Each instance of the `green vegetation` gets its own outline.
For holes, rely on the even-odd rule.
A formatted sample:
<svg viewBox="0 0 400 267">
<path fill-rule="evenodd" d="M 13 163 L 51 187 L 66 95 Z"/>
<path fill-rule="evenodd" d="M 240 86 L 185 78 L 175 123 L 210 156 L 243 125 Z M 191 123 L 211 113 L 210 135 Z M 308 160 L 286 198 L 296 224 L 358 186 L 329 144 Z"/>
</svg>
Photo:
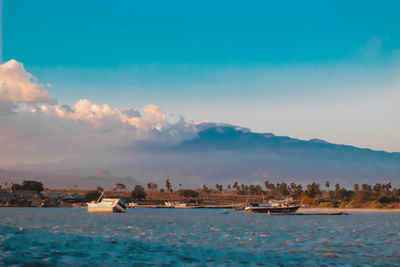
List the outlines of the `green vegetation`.
<svg viewBox="0 0 400 267">
<path fill-rule="evenodd" d="M 146 193 L 143 187 L 144 186 L 138 185 L 136 185 L 134 189 L 131 193 L 131 195 L 132 199 L 138 201 L 142 200 L 146 198 Z"/>
<path fill-rule="evenodd" d="M 121 191 L 126 189 L 126 186 L 124 184 L 120 183 L 116 183 L 116 185 L 114 189 L 112 190 L 120 190 Z"/>
<path fill-rule="evenodd" d="M 328 181 L 322 184 L 322 189 L 320 184 L 314 182 L 306 185 L 293 183 L 273 183 L 265 181 L 264 186 L 251 184 L 250 185 L 235 183 L 224 186 L 221 184 L 215 184 L 215 190 L 205 185 L 200 188 L 195 190 L 189 189 L 181 189 L 173 193 L 171 182 L 168 178 L 165 182 L 166 191 L 162 188 L 158 190 L 157 184 L 153 183 L 148 183 L 148 199 L 142 186 L 136 186 L 134 191 L 132 191 L 131 197 L 136 200 L 151 199 L 155 201 L 158 199 L 162 200 L 182 197 L 194 199 L 201 201 L 217 201 L 228 202 L 230 198 L 230 203 L 238 201 L 260 201 L 263 199 L 280 199 L 291 198 L 298 203 L 307 206 L 333 208 L 333 207 L 350 208 L 400 208 L 400 188 L 392 188 L 391 183 L 370 185 L 366 184 L 359 185 L 355 184 L 352 189 L 342 187 L 338 184 L 333 185 Z"/>
<path fill-rule="evenodd" d="M 166 181 L 166 186 L 167 192 L 172 192 L 172 187 L 170 182 L 168 178 Z"/>
<path fill-rule="evenodd" d="M 149 182 L 147 185 L 148 189 L 151 191 L 152 191 L 156 190 L 158 186 L 156 186 L 158 185 L 152 182 Z"/>
<path fill-rule="evenodd" d="M 355 184 L 352 191 L 341 187 L 336 183 L 334 190 L 329 190 L 330 184 L 328 180 L 325 184 L 326 190 L 320 189 L 320 184 L 314 183 L 306 185 L 304 191 L 302 185 L 297 185 L 293 183 L 289 185 L 282 183 L 273 184 L 266 181 L 265 184 L 267 189 L 265 192 L 267 198 L 281 198 L 290 197 L 304 205 L 308 205 L 324 207 L 337 207 L 337 206 L 345 208 L 400 208 L 400 188 L 392 188 L 391 183 L 383 184 L 378 183 L 373 186 L 366 184 L 359 185 Z"/>
<path fill-rule="evenodd" d="M 338 207 L 347 208 L 400 208 L 400 188 L 392 188 L 391 183 L 382 184 L 378 183 L 372 186 L 367 184 L 360 185 L 356 184 L 350 189 L 342 187 L 338 184 L 333 185 L 327 180 L 321 188 L 320 184 L 315 182 L 305 185 L 293 183 L 288 184 L 284 183 L 273 183 L 266 181 L 263 186 L 250 184 L 250 185 L 235 183 L 224 186 L 220 184 L 216 184 L 214 190 L 205 185 L 200 189 L 193 190 L 187 189 L 181 189 L 176 192 L 181 196 L 200 199 L 209 199 L 209 197 L 225 199 L 229 197 L 232 199 L 246 199 L 254 201 L 265 199 L 280 199 L 291 198 L 296 202 L 306 206 L 316 206 L 330 208 Z M 171 183 L 168 179 L 166 182 L 168 192 L 172 191 Z"/>
<path fill-rule="evenodd" d="M 165 188 L 160 188 L 155 182 L 147 182 L 148 192 L 142 185 L 136 185 L 133 190 L 129 193 L 124 184 L 117 183 L 114 190 L 106 193 L 107 197 L 118 197 L 140 201 L 144 200 L 148 203 L 162 203 L 168 200 L 190 199 L 200 203 L 219 204 L 223 203 L 227 204 L 266 200 L 271 199 L 282 199 L 291 198 L 296 202 L 302 205 L 307 206 L 331 208 L 335 207 L 346 208 L 400 208 L 400 188 L 393 188 L 391 183 L 377 183 L 374 185 L 364 184 L 360 185 L 356 184 L 350 189 L 326 181 L 322 185 L 314 182 L 309 184 L 283 183 L 272 183 L 266 180 L 263 185 L 253 184 L 247 185 L 236 182 L 227 185 L 217 184 L 212 188 L 206 185 L 196 189 L 181 189 L 173 191 L 171 182 L 168 178 L 165 182 Z M 14 192 L 20 190 L 30 190 L 38 193 L 44 190 L 43 183 L 32 180 L 26 180 L 21 184 L 12 184 L 11 188 Z M 104 189 L 98 186 L 97 190 L 90 191 L 84 190 L 79 190 L 80 193 L 85 195 L 85 201 L 93 201 L 97 200 Z M 65 194 L 71 192 L 71 190 L 66 190 Z M 75 188 L 74 193 L 79 192 Z"/>
<path fill-rule="evenodd" d="M 31 190 L 37 192 L 37 193 L 43 191 L 44 189 L 43 185 L 41 182 L 30 180 L 24 180 L 22 184 L 23 185 L 18 184 L 14 184 L 12 185 L 12 189 L 13 191 L 18 190 Z"/>
<path fill-rule="evenodd" d="M 85 194 L 85 199 L 88 201 L 97 201 L 101 194 L 99 191 L 95 190 L 91 191 L 90 191 Z"/>
<path fill-rule="evenodd" d="M 197 191 L 189 189 L 182 189 L 178 190 L 179 195 L 180 195 L 186 198 L 195 198 L 199 197 L 200 194 Z"/>
</svg>

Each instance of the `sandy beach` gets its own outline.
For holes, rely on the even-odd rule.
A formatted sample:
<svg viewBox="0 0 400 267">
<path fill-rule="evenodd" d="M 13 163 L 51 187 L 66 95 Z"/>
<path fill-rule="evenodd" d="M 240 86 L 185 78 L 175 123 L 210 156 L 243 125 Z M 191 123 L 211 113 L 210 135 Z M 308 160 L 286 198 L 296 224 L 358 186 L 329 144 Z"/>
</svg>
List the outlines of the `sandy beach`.
<svg viewBox="0 0 400 267">
<path fill-rule="evenodd" d="M 383 209 L 365 208 L 301 208 L 297 211 L 300 212 L 400 212 L 400 209 Z"/>
</svg>

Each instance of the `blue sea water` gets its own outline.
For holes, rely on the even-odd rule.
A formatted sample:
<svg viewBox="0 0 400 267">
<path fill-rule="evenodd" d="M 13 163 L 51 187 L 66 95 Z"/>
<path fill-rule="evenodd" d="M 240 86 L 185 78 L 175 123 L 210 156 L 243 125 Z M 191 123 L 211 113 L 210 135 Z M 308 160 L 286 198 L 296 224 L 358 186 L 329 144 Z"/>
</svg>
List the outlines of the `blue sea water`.
<svg viewBox="0 0 400 267">
<path fill-rule="evenodd" d="M 396 266 L 400 265 L 400 213 L 355 213 L 345 216 L 272 216 L 232 210 L 225 214 L 219 210 L 204 209 L 188 210 L 160 209 L 130 209 L 124 214 L 113 214 L 89 213 L 83 208 L 0 208 L 0 265 L 8 266 L 15 265 L 63 266 L 68 265 L 80 266 L 157 265 L 189 265 L 193 266 L 216 265 L 344 265 L 356 265 Z"/>
</svg>

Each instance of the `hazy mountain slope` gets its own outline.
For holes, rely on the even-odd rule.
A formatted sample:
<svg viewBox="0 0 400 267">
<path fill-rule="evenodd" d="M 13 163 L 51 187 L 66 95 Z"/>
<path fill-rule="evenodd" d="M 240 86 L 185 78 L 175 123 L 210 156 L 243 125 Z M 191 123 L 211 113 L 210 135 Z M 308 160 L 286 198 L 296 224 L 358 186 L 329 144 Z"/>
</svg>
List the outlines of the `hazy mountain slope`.
<svg viewBox="0 0 400 267">
<path fill-rule="evenodd" d="M 125 185 L 129 189 L 133 188 L 135 185 L 140 184 L 137 180 L 130 176 L 118 177 L 106 170 L 104 170 L 92 176 L 85 177 L 80 179 L 82 182 L 94 185 L 99 185 L 105 188 L 114 188 L 116 183 L 121 183 Z"/>
<path fill-rule="evenodd" d="M 117 182 L 125 184 L 129 188 L 140 182 L 144 184 L 149 181 L 155 182 L 162 186 L 167 178 L 171 180 L 175 186 L 180 183 L 185 187 L 197 187 L 204 184 L 213 185 L 217 183 L 227 184 L 236 181 L 247 183 L 262 183 L 267 179 L 274 182 L 284 181 L 288 182 L 307 183 L 312 181 L 323 183 L 328 180 L 332 183 L 339 183 L 345 186 L 351 186 L 355 183 L 361 183 L 391 182 L 396 186 L 400 186 L 400 153 L 391 153 L 329 143 L 318 139 L 314 139 L 306 141 L 284 136 L 276 136 L 270 133 L 254 133 L 246 129 L 229 125 L 206 124 L 198 126 L 199 131 L 197 137 L 177 144 L 170 144 L 151 142 L 136 142 L 127 147 L 121 147 L 109 152 L 109 161 L 99 162 L 91 158 L 75 160 L 71 159 L 49 165 L 40 165 L 41 169 L 51 168 L 52 175 L 48 174 L 41 176 L 49 185 L 64 185 L 70 187 L 75 184 L 82 188 L 92 188 L 98 186 L 112 188 Z M 89 175 L 85 172 L 75 171 L 90 166 L 93 170 L 109 169 L 120 175 L 117 177 L 106 171 L 93 175 Z M 28 171 L 24 173 L 13 173 L 15 177 L 38 177 Z M 63 168 L 62 174 L 57 174 L 56 168 Z M 8 173 L 7 178 L 14 177 Z M 3 177 L 0 171 L 0 182 Z M 79 175 L 67 175 L 69 174 L 80 173 Z M 139 181 L 131 177 L 139 177 Z"/>
<path fill-rule="evenodd" d="M 162 162 L 157 167 L 161 165 L 167 170 L 176 169 L 176 176 L 198 178 L 204 176 L 204 182 L 219 182 L 236 180 L 247 181 L 260 181 L 266 178 L 277 181 L 282 180 L 288 181 L 307 182 L 313 181 L 322 182 L 328 180 L 348 185 L 356 183 L 373 183 L 379 181 L 390 181 L 398 185 L 400 181 L 400 153 L 391 153 L 359 148 L 351 146 L 332 144 L 322 140 L 315 139 L 306 141 L 284 136 L 276 136 L 269 133 L 263 134 L 255 133 L 236 127 L 226 125 L 208 127 L 199 132 L 198 137 L 173 146 L 167 146 L 151 143 L 134 144 L 134 149 L 149 152 Z M 141 169 L 147 167 L 147 171 L 151 171 L 151 164 L 142 163 Z"/>
<path fill-rule="evenodd" d="M 10 170 L 0 169 L 0 184 L 3 186 L 6 182 L 11 185 L 11 182 L 16 183 L 20 183 L 24 180 L 34 180 L 42 182 L 46 187 L 51 188 L 71 188 L 75 185 L 79 185 L 80 177 L 72 174 L 59 173 L 55 172 L 35 171 L 30 171 Z"/>
<path fill-rule="evenodd" d="M 66 188 L 93 189 L 100 186 L 108 190 L 114 188 L 116 183 L 123 183 L 130 191 L 136 184 L 140 183 L 132 177 L 127 176 L 123 177 L 119 177 L 115 176 L 108 171 L 103 171 L 92 176 L 82 177 L 74 175 L 72 169 L 67 175 L 64 170 L 58 173 L 53 170 L 52 172 L 40 171 L 42 172 L 34 171 L 28 171 L 8 170 L 0 169 L 0 184 L 3 185 L 7 182 L 8 184 L 15 183 L 20 183 L 24 180 L 36 180 L 42 182 L 47 188 L 58 189 Z"/>
</svg>

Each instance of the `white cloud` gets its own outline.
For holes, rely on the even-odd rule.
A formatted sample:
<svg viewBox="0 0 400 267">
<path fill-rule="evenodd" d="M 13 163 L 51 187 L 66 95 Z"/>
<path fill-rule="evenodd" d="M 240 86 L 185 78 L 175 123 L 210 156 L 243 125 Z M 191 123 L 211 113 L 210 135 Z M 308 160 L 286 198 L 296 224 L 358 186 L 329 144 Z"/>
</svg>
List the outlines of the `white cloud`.
<svg viewBox="0 0 400 267">
<path fill-rule="evenodd" d="M 78 123 L 86 123 L 87 126 L 98 132 L 111 131 L 116 132 L 129 130 L 131 135 L 135 134 L 135 138 L 145 139 L 151 137 L 151 133 L 155 131 L 160 133 L 164 131 L 172 133 L 171 129 L 175 126 L 167 121 L 165 112 L 161 111 L 158 106 L 152 105 L 145 106 L 140 112 L 135 109 L 131 108 L 122 109 L 114 108 L 107 104 L 99 104 L 86 99 L 80 99 L 71 107 L 67 105 L 56 105 L 54 100 L 51 99 L 43 85 L 39 84 L 31 74 L 25 71 L 23 64 L 14 60 L 10 60 L 0 66 L 0 101 L 3 109 L 9 110 L 17 107 L 22 104 L 26 106 L 32 106 L 31 111 L 34 117 L 43 117 L 43 119 L 52 117 L 67 121 L 74 121 Z M 180 120 L 176 124 L 181 128 L 184 121 Z M 7 115 L 6 111 L 0 109 L 2 115 Z M 189 129 L 191 128 L 189 124 L 185 123 Z M 21 116 L 22 110 L 18 110 Z M 47 127 L 52 127 L 48 124 Z M 53 121 L 49 119 L 46 121 Z"/>
<path fill-rule="evenodd" d="M 152 105 L 148 105 L 143 108 L 141 112 L 134 109 L 123 109 L 113 108 L 106 104 L 99 104 L 86 99 L 81 99 L 72 107 L 65 105 L 61 106 L 57 105 L 51 106 L 47 105 L 43 105 L 37 108 L 32 109 L 32 113 L 42 114 L 48 116 L 56 117 L 73 121 L 87 123 L 94 129 L 98 130 L 115 131 L 113 132 L 121 131 L 134 130 L 129 134 L 134 134 L 137 139 L 148 139 L 154 136 L 154 132 L 163 133 L 164 136 L 168 134 L 175 137 L 179 135 L 179 131 L 170 131 L 178 125 L 181 129 L 182 123 L 186 125 L 188 129 L 193 128 L 190 124 L 180 120 L 176 123 L 171 123 L 167 122 L 165 112 L 161 111 L 158 106 Z"/>
<path fill-rule="evenodd" d="M 173 143 L 192 138 L 197 135 L 197 131 L 213 126 L 224 126 L 225 124 L 209 122 L 197 123 L 187 122 L 181 117 L 172 118 L 155 105 L 147 105 L 140 111 L 131 107 L 127 108 L 119 108 L 85 99 L 81 99 L 73 105 L 54 104 L 45 88 L 35 80 L 33 76 L 25 71 L 22 64 L 15 61 L 10 61 L 0 66 L 0 167 L 7 165 L 26 163 L 50 162 L 62 158 L 81 157 L 97 159 L 118 160 L 118 157 L 111 157 L 111 151 L 116 148 L 126 147 L 139 140 L 146 140 Z M 192 112 L 198 110 L 199 115 L 193 119 L 211 118 L 215 121 L 223 121 L 246 126 L 261 132 L 267 131 L 292 136 L 303 139 L 320 138 L 335 142 L 375 148 L 383 148 L 393 151 L 398 151 L 399 119 L 398 121 L 399 107 L 398 80 L 392 81 L 392 73 L 399 74 L 397 69 L 385 75 L 358 75 L 353 79 L 343 79 L 338 82 L 334 82 L 323 75 L 323 71 L 316 73 L 314 81 L 307 76 L 303 79 L 312 81 L 307 83 L 300 78 L 286 87 L 308 85 L 311 91 L 298 95 L 294 89 L 288 98 L 279 101 L 272 95 L 250 92 L 258 98 L 246 103 L 246 96 L 231 94 L 240 98 L 238 101 L 225 94 L 223 99 L 217 97 L 196 102 L 198 95 L 191 101 L 183 101 L 178 105 L 170 106 L 169 111 L 177 107 L 181 109 L 173 112 L 181 114 L 187 111 Z M 274 82 L 255 79 L 253 87 L 267 88 L 264 84 L 275 84 Z M 276 84 L 287 76 L 276 74 Z M 361 76 L 366 77 L 360 86 L 355 86 Z M 246 81 L 246 85 L 251 85 L 251 81 Z M 239 128 L 245 132 L 249 129 Z M 203 107 L 206 101 L 207 108 Z M 318 90 L 312 88 L 323 88 Z"/>
<path fill-rule="evenodd" d="M 21 162 L 28 163 L 53 160 L 57 157 L 86 156 L 96 157 L 105 155 L 107 150 L 123 146 L 129 145 L 138 140 L 147 140 L 169 142 L 178 142 L 184 139 L 194 137 L 196 130 L 194 124 L 187 122 L 182 118 L 172 123 L 167 121 L 166 114 L 156 105 L 146 105 L 140 112 L 133 108 L 119 109 L 106 104 L 101 104 L 85 99 L 78 100 L 73 106 L 55 104 L 44 87 L 36 81 L 30 73 L 26 72 L 21 63 L 12 60 L 0 65 L 0 160 L 3 164 Z M 101 149 L 102 153 L 98 153 Z"/>
<path fill-rule="evenodd" d="M 41 103 L 54 104 L 54 101 L 49 98 L 47 91 L 42 85 L 37 83 L 35 78 L 29 73 L 24 70 L 23 64 L 15 60 L 11 60 L 1 65 L 0 66 L 0 102 L 7 103 L 19 103 L 34 104 Z"/>
</svg>

